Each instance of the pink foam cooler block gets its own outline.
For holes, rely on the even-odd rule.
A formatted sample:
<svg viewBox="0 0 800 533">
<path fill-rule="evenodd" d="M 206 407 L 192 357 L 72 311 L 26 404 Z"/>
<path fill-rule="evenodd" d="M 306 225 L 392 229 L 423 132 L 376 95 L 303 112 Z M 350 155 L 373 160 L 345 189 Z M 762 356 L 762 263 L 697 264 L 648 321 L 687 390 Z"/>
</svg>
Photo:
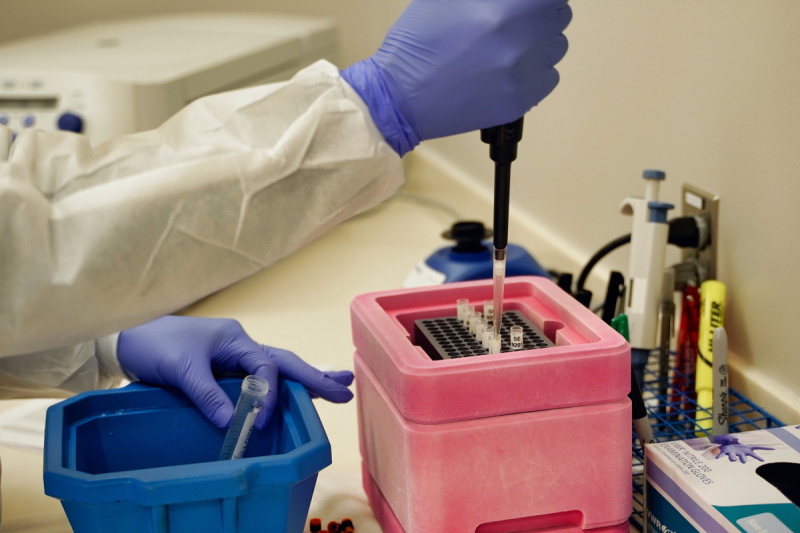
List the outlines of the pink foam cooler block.
<svg viewBox="0 0 800 533">
<path fill-rule="evenodd" d="M 467 298 L 482 312 L 482 301 L 493 298 L 491 280 L 461 283 L 360 295 L 350 305 L 355 347 L 405 418 L 418 423 L 436 423 L 616 401 L 626 397 L 630 389 L 630 347 L 619 335 L 595 315 L 547 279 L 539 277 L 515 277 L 506 282 L 504 304 L 505 310 L 519 310 L 557 346 L 550 348 L 445 360 L 432 360 L 413 340 L 413 322 L 418 319 L 456 316 L 456 299 Z"/>
<path fill-rule="evenodd" d="M 601 320 L 552 283 L 544 278 L 522 277 L 507 280 L 504 307 L 519 310 L 554 342 L 555 347 L 448 360 L 433 360 L 415 343 L 413 323 L 418 319 L 455 316 L 455 299 L 468 298 L 480 311 L 483 301 L 492 297 L 491 280 L 361 295 L 353 301 L 352 311 L 361 452 L 364 466 L 364 483 L 375 513 L 387 533 L 505 533 L 541 530 L 571 532 L 590 530 L 600 533 L 626 531 L 631 507 L 631 412 L 627 395 L 630 384 L 630 353 L 628 344 Z"/>
</svg>

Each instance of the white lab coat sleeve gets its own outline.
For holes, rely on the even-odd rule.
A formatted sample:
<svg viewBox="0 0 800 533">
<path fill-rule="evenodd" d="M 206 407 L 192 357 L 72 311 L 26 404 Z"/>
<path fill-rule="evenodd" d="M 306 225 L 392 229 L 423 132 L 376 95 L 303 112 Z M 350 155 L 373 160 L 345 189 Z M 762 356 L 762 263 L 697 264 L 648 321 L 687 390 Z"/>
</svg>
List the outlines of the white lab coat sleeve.
<svg viewBox="0 0 800 533">
<path fill-rule="evenodd" d="M 124 370 L 119 363 L 117 349 L 120 332 L 111 334 L 101 337 L 96 340 L 96 356 L 98 360 L 98 370 L 102 376 L 111 378 L 113 380 L 117 380 L 117 378 L 123 378 L 132 381 L 137 381 Z"/>
<path fill-rule="evenodd" d="M 403 181 L 401 160 L 382 138 L 362 101 L 330 63 L 320 62 L 305 69 L 288 82 L 245 89 L 203 98 L 189 105 L 157 130 L 122 137 L 93 148 L 85 137 L 62 132 L 22 132 L 12 146 L 7 162 L 0 164 L 0 357 L 29 358 L 27 373 L 42 372 L 59 357 L 71 358 L 76 373 L 92 360 L 97 376 L 110 359 L 98 359 L 95 340 L 175 311 L 278 261 L 344 220 L 384 200 L 398 189 Z M 319 264 L 318 274 L 335 283 L 335 274 Z M 49 387 L 57 385 L 61 378 L 40 380 Z"/>
<path fill-rule="evenodd" d="M 89 390 L 111 388 L 120 384 L 127 377 L 118 364 L 101 355 L 101 338 L 69 346 L 20 355 L 0 357 L 0 399 L 19 398 L 63 397 Z M 102 338 L 104 342 L 110 342 L 112 337 L 116 340 L 116 335 Z"/>
</svg>

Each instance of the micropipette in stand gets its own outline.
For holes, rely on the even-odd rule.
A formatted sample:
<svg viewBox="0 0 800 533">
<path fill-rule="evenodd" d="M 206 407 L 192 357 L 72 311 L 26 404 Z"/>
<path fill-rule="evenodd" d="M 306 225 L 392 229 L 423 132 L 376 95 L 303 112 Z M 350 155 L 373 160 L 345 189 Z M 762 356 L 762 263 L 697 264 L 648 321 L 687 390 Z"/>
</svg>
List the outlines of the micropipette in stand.
<svg viewBox="0 0 800 533">
<path fill-rule="evenodd" d="M 493 288 L 494 304 L 493 309 L 494 319 L 493 323 L 495 335 L 499 340 L 503 317 L 503 303 L 508 235 L 508 227 L 510 196 L 510 175 L 511 163 L 517 158 L 517 146 L 522 137 L 523 123 L 523 117 L 511 123 L 481 130 L 481 140 L 490 145 L 490 157 L 495 164 L 495 182 L 493 242 L 494 246 L 493 275 L 494 284 Z"/>
<path fill-rule="evenodd" d="M 644 170 L 643 177 L 646 185 L 644 198 L 630 197 L 623 201 L 621 212 L 632 217 L 631 247 L 629 256 L 628 279 L 625 300 L 625 313 L 629 318 L 632 353 L 632 362 L 637 379 L 642 384 L 644 380 L 644 370 L 651 351 L 657 348 L 658 313 L 662 290 L 666 250 L 669 232 L 666 213 L 675 206 L 658 201 L 660 184 L 666 178 L 666 174 L 659 170 Z"/>
<path fill-rule="evenodd" d="M 269 390 L 269 383 L 261 377 L 250 375 L 244 378 L 232 421 L 225 438 L 220 455 L 218 460 L 241 459 L 243 456 L 253 430 L 255 421 L 261 409 L 264 400 Z"/>
</svg>

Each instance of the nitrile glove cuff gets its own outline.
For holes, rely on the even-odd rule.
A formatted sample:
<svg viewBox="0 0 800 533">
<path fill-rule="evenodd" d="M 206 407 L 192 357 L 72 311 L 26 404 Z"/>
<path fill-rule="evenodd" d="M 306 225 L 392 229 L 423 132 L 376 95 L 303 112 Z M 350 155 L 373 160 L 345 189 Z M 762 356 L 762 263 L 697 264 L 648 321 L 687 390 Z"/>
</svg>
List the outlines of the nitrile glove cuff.
<svg viewBox="0 0 800 533">
<path fill-rule="evenodd" d="M 341 72 L 342 77 L 356 92 L 368 107 L 373 120 L 387 142 L 401 157 L 418 145 L 420 141 L 420 137 L 414 124 L 412 115 L 404 99 L 390 79 L 373 58 L 369 58 L 352 65 L 345 70 Z"/>
</svg>

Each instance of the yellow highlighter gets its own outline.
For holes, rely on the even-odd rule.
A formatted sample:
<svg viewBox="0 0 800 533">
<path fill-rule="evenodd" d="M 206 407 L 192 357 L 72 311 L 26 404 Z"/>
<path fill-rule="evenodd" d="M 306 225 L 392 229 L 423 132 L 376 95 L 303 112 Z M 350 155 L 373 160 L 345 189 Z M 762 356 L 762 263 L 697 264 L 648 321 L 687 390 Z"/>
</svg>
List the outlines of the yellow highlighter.
<svg viewBox="0 0 800 533">
<path fill-rule="evenodd" d="M 725 325 L 726 284 L 715 280 L 709 280 L 702 283 L 700 289 L 700 297 L 701 303 L 698 339 L 698 352 L 696 370 L 696 382 L 695 386 L 698 406 L 709 411 L 713 409 L 713 372 L 712 368 L 713 356 L 713 336 L 715 329 Z M 696 424 L 701 429 L 707 431 L 712 428 L 712 419 L 711 415 L 699 409 L 696 414 Z M 706 432 L 698 431 L 698 436 L 705 436 Z"/>
</svg>

